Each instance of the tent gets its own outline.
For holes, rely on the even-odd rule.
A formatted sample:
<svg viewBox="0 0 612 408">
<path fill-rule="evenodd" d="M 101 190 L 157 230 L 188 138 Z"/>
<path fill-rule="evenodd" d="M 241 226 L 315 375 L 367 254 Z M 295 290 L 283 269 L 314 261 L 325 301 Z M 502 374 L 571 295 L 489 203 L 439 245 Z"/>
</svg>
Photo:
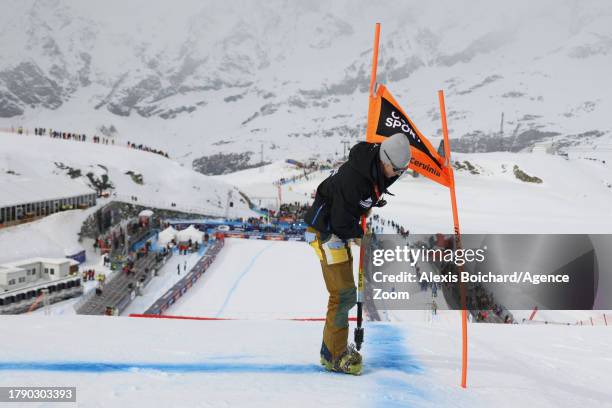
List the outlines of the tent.
<svg viewBox="0 0 612 408">
<path fill-rule="evenodd" d="M 198 230 L 191 224 L 187 229 L 179 231 L 177 234 L 177 242 L 186 242 L 191 239 L 193 243 L 194 242 L 202 242 L 203 240 L 204 233 Z"/>
<path fill-rule="evenodd" d="M 140 212 L 138 216 L 139 218 L 142 217 L 151 217 L 154 213 L 153 211 L 149 209 L 145 209 Z"/>
<path fill-rule="evenodd" d="M 177 234 L 177 231 L 171 226 L 159 233 L 158 237 L 158 241 L 159 245 L 164 246 L 171 242 L 172 240 L 176 238 Z"/>
</svg>

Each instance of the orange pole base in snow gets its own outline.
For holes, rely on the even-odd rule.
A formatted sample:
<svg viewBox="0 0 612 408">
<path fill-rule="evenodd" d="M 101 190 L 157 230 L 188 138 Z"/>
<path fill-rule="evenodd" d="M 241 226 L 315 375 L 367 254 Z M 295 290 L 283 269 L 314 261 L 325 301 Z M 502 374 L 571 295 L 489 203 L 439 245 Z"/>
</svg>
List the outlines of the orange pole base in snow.
<svg viewBox="0 0 612 408">
<path fill-rule="evenodd" d="M 535 316 L 538 310 L 538 308 L 539 307 L 535 306 L 529 318 L 529 320 L 533 320 L 533 319 Z"/>
</svg>

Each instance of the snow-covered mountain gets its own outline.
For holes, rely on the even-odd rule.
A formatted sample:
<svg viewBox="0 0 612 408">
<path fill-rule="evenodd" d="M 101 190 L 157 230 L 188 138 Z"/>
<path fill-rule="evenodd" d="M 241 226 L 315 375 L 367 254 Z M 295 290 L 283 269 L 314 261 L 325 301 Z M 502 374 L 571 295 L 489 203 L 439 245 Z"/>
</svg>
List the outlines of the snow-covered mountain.
<svg viewBox="0 0 612 408">
<path fill-rule="evenodd" d="M 257 161 L 263 143 L 265 159 L 342 154 L 341 139 L 362 137 L 366 114 L 374 22 L 382 22 L 379 80 L 386 83 L 424 133 L 435 140 L 441 134 L 436 91 L 445 88 L 452 137 L 503 135 L 517 138 L 525 131 L 574 138 L 597 145 L 609 140 L 611 128 L 606 116 L 612 105 L 607 93 L 612 84 L 608 72 L 612 61 L 612 5 L 608 2 L 549 1 L 515 2 L 510 6 L 484 1 L 431 3 L 415 2 L 294 1 L 274 0 L 263 2 L 238 1 L 124 2 L 85 3 L 74 0 L 35 1 L 8 0 L 0 17 L 0 126 L 43 126 L 94 134 L 102 126 L 115 125 L 122 140 L 139 141 L 168 150 L 185 163 L 218 152 L 253 152 L 252 161 Z"/>
</svg>

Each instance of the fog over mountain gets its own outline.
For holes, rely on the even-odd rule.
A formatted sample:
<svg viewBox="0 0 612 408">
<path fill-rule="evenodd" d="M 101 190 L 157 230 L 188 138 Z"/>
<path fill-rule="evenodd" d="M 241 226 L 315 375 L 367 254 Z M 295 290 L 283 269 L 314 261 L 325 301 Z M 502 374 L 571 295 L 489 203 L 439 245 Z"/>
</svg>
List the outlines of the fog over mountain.
<svg viewBox="0 0 612 408">
<path fill-rule="evenodd" d="M 251 153 L 251 161 L 258 161 L 262 143 L 265 159 L 342 155 L 341 140 L 362 138 L 366 116 L 374 22 L 382 22 L 379 81 L 385 83 L 424 133 L 436 142 L 440 129 L 436 90 L 445 89 L 452 138 L 466 137 L 461 150 L 484 149 L 482 139 L 502 135 L 513 143 L 501 142 L 502 149 L 522 148 L 534 141 L 552 137 L 567 144 L 609 144 L 611 125 L 606 113 L 612 109 L 610 68 L 612 64 L 612 3 L 603 1 L 520 1 L 504 6 L 496 2 L 478 1 L 427 4 L 422 2 L 322 1 L 244 1 L 108 2 L 5 0 L 0 21 L 0 126 L 41 126 L 90 133 L 114 125 L 120 141 L 136 141 L 169 150 L 173 156 L 189 166 L 198 158 L 220 152 Z"/>
</svg>

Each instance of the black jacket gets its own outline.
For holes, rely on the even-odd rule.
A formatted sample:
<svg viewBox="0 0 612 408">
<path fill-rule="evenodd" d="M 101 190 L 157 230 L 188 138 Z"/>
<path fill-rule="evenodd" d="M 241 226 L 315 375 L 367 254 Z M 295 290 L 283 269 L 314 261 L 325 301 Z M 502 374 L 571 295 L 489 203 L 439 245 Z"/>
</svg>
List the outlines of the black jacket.
<svg viewBox="0 0 612 408">
<path fill-rule="evenodd" d="M 363 235 L 360 225 L 360 218 L 376 204 L 378 199 L 375 188 L 376 185 L 380 194 L 384 193 L 389 186 L 398 178 L 397 176 L 389 179 L 385 177 L 379 158 L 380 145 L 364 142 L 360 142 L 351 149 L 348 160 L 334 173 L 327 178 L 318 186 L 314 202 L 305 217 L 306 223 L 320 232 L 323 236 L 333 233 L 342 239 L 358 238 Z"/>
</svg>

